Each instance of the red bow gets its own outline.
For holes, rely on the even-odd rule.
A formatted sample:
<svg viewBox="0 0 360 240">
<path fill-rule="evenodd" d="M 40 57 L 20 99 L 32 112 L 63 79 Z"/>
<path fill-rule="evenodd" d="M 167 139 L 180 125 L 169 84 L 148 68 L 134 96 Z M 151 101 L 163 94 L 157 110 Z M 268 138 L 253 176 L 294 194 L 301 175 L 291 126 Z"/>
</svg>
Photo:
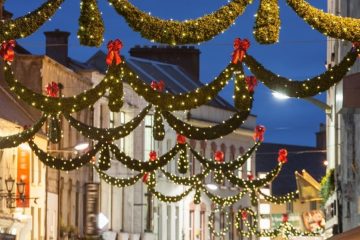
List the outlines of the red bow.
<svg viewBox="0 0 360 240">
<path fill-rule="evenodd" d="M 147 183 L 149 175 L 150 174 L 146 172 L 143 176 L 142 179 L 143 182 L 146 183 Z"/>
<path fill-rule="evenodd" d="M 113 63 L 115 59 L 115 64 L 117 65 L 121 63 L 121 58 L 119 52 L 122 48 L 123 46 L 122 42 L 118 39 L 117 39 L 113 41 L 112 40 L 108 42 L 107 46 L 108 52 L 106 59 L 107 66 L 108 65 L 114 64 Z"/>
<path fill-rule="evenodd" d="M 162 92 L 165 88 L 165 82 L 162 80 L 158 81 L 160 82 L 154 81 L 151 82 L 151 88 L 154 90 L 158 90 L 156 91 Z"/>
<path fill-rule="evenodd" d="M 255 132 L 253 137 L 255 142 L 258 141 L 262 142 L 263 140 L 264 142 L 264 134 L 266 130 L 265 126 L 261 125 L 257 125 L 255 129 Z"/>
<path fill-rule="evenodd" d="M 16 44 L 15 40 L 10 40 L 7 42 L 5 41 L 1 44 L 0 55 L 5 61 L 12 62 L 14 60 L 14 56 L 15 54 L 14 49 Z"/>
<path fill-rule="evenodd" d="M 241 213 L 242 217 L 242 220 L 247 220 L 247 215 L 248 215 L 246 211 L 244 209 Z"/>
<path fill-rule="evenodd" d="M 287 158 L 288 153 L 286 149 L 280 149 L 278 153 L 278 161 L 283 164 L 287 162 L 288 161 Z"/>
<path fill-rule="evenodd" d="M 247 175 L 248 178 L 251 182 L 254 178 L 254 177 L 252 173 L 250 171 Z"/>
<path fill-rule="evenodd" d="M 282 214 L 282 222 L 284 223 L 288 222 L 289 219 L 288 214 Z"/>
<path fill-rule="evenodd" d="M 360 42 L 353 42 L 352 44 L 353 48 L 359 48 L 360 46 Z"/>
<path fill-rule="evenodd" d="M 222 163 L 224 160 L 224 153 L 221 151 L 216 151 L 214 157 L 215 161 L 220 162 L 218 163 Z"/>
<path fill-rule="evenodd" d="M 157 159 L 157 155 L 156 151 L 151 151 L 149 154 L 150 161 L 155 161 Z"/>
<path fill-rule="evenodd" d="M 239 60 L 240 62 L 242 61 L 247 50 L 250 46 L 250 41 L 247 39 L 241 40 L 240 38 L 236 38 L 233 43 L 234 49 L 232 56 L 232 62 L 233 64 L 237 64 Z"/>
<path fill-rule="evenodd" d="M 253 91 L 254 93 L 254 90 L 258 83 L 257 84 L 257 80 L 255 76 L 247 76 L 245 79 L 245 81 L 247 85 L 248 91 L 252 93 Z"/>
<path fill-rule="evenodd" d="M 186 142 L 186 137 L 180 134 L 177 134 L 177 143 L 180 144 L 185 144 Z"/>
<path fill-rule="evenodd" d="M 46 92 L 48 96 L 53 97 L 57 97 L 59 92 L 59 85 L 57 83 L 53 82 L 49 83 L 46 87 Z"/>
</svg>

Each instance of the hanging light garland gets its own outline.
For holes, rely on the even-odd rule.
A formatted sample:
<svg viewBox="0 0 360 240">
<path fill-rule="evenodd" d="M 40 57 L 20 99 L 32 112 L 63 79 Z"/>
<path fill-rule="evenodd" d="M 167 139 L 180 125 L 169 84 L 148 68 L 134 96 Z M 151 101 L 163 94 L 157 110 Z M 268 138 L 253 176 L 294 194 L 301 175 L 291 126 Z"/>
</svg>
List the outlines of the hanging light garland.
<svg viewBox="0 0 360 240">
<path fill-rule="evenodd" d="M 271 44 L 275 43 L 279 41 L 280 29 L 281 24 L 279 7 L 278 4 L 278 0 L 260 0 L 260 5 L 256 15 L 256 20 L 254 30 L 254 36 L 257 42 L 264 44 Z"/>
<path fill-rule="evenodd" d="M 208 218 L 208 225 L 210 233 L 211 236 L 214 237 L 220 238 L 224 238 L 228 232 L 230 228 L 229 214 L 223 209 L 215 209 L 215 210 L 211 212 Z M 225 227 L 218 232 L 216 231 L 215 226 L 215 214 L 217 213 L 224 213 L 225 218 L 224 220 L 226 223 Z"/>
<path fill-rule="evenodd" d="M 125 187 L 134 185 L 139 179 L 143 177 L 144 173 L 140 173 L 131 177 L 127 178 L 119 178 L 111 176 L 100 170 L 97 166 L 93 165 L 94 168 L 98 174 L 100 178 L 106 182 L 106 183 L 111 185 L 114 186 L 122 188 Z"/>
</svg>

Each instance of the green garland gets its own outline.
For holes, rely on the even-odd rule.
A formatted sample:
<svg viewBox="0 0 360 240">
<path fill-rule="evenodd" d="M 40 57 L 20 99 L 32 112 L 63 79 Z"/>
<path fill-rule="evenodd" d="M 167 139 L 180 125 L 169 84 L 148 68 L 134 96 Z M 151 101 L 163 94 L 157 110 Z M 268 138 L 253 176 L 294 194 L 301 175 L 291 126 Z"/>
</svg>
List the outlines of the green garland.
<svg viewBox="0 0 360 240">
<path fill-rule="evenodd" d="M 336 16 L 332 14 L 323 12 L 323 10 L 318 9 L 312 6 L 304 0 L 286 0 L 289 5 L 296 13 L 301 18 L 314 28 L 326 36 L 334 38 L 347 40 L 353 42 L 360 41 L 360 19 L 347 17 Z"/>
<path fill-rule="evenodd" d="M 278 166 L 271 171 L 266 174 L 265 177 L 252 180 L 245 180 L 234 175 L 233 173 L 229 172 L 226 174 L 224 174 L 225 176 L 229 181 L 229 182 L 238 187 L 243 188 L 255 190 L 257 188 L 263 187 L 264 186 L 270 182 L 272 182 L 277 175 L 278 175 L 282 168 L 283 164 L 279 163 Z"/>
<path fill-rule="evenodd" d="M 243 61 L 249 68 L 251 72 L 269 88 L 273 90 L 284 94 L 290 97 L 296 97 L 303 98 L 313 96 L 321 92 L 325 91 L 340 81 L 346 75 L 350 68 L 356 61 L 359 53 L 360 53 L 360 49 L 357 48 L 350 51 L 343 59 L 339 64 L 331 68 L 320 75 L 307 80 L 297 81 L 293 81 L 289 79 L 279 76 L 263 67 L 262 65 L 249 55 L 246 56 Z"/>
<path fill-rule="evenodd" d="M 234 73 L 239 70 L 239 65 L 237 65 L 230 63 L 220 74 L 215 80 L 208 84 L 202 87 L 186 93 L 182 93 L 175 95 L 168 93 L 163 93 L 152 89 L 150 85 L 146 84 L 144 81 L 140 80 L 138 75 L 129 68 L 126 64 L 122 64 L 122 76 L 127 83 L 132 87 L 135 92 L 141 96 L 148 102 L 156 106 L 161 110 L 175 111 L 178 110 L 186 110 L 200 106 L 210 101 L 215 98 L 218 94 L 226 85 L 230 80 Z"/>
<path fill-rule="evenodd" d="M 115 112 L 119 112 L 122 107 L 124 102 L 124 98 L 123 83 L 120 79 L 116 79 L 112 85 L 109 89 L 109 95 L 108 104 L 110 111 Z"/>
<path fill-rule="evenodd" d="M 194 175 L 190 177 L 180 177 L 164 170 L 165 169 L 161 169 L 162 173 L 164 174 L 167 179 L 176 184 L 180 185 L 191 186 L 195 185 L 203 180 L 207 176 L 210 171 L 210 169 L 206 169 L 204 168 L 201 173 Z"/>
<path fill-rule="evenodd" d="M 98 161 L 98 166 L 100 170 L 105 171 L 109 169 L 111 167 L 110 152 L 108 144 L 102 144 L 101 150 L 100 151 L 100 155 Z"/>
<path fill-rule="evenodd" d="M 58 115 L 50 115 L 49 119 L 48 132 L 47 131 L 48 139 L 49 139 L 51 143 L 59 143 L 61 139 L 61 133 L 60 120 Z"/>
<path fill-rule="evenodd" d="M 110 4 L 112 4 L 117 12 L 124 17 L 130 27 L 135 31 L 140 32 L 141 36 L 152 41 L 174 45 L 189 44 L 203 42 L 211 39 L 222 32 L 223 32 L 233 24 L 237 17 L 243 13 L 248 4 L 252 3 L 252 0 L 233 0 L 216 11 L 212 13 L 193 20 L 178 21 L 170 20 L 164 20 L 150 15 L 138 9 L 127 0 L 108 0 Z"/>
<path fill-rule="evenodd" d="M 286 194 L 282 196 L 270 196 L 265 194 L 259 189 L 258 188 L 258 193 L 263 196 L 266 201 L 276 204 L 283 204 L 289 202 L 291 202 L 298 198 L 298 191 L 291 192 Z"/>
<path fill-rule="evenodd" d="M 4 68 L 5 80 L 8 85 L 13 92 L 21 99 L 35 108 L 47 113 L 53 113 L 57 114 L 62 112 L 65 113 L 76 112 L 88 107 L 92 105 L 101 97 L 105 94 L 107 88 L 109 88 L 120 74 L 119 72 L 120 68 L 117 66 L 109 68 L 109 69 L 105 77 L 97 86 L 78 95 L 71 97 L 64 97 L 60 98 L 48 97 L 38 93 L 32 91 L 21 84 L 21 83 L 14 79 L 14 75 L 8 62 Z"/>
<path fill-rule="evenodd" d="M 101 141 L 113 141 L 128 136 L 142 121 L 149 112 L 151 108 L 151 105 L 146 106 L 137 116 L 127 123 L 123 125 L 113 128 L 99 128 L 90 126 L 79 121 L 74 118 L 68 114 L 64 114 L 64 117 L 68 120 L 69 124 L 86 137 L 91 139 Z"/>
<path fill-rule="evenodd" d="M 225 214 L 225 218 L 226 226 L 219 232 L 216 231 L 215 228 L 214 224 L 215 220 L 215 213 L 219 211 L 216 210 L 210 213 L 208 220 L 208 225 L 210 233 L 211 236 L 214 237 L 224 238 L 229 230 L 230 228 L 229 214 L 226 211 Z"/>
<path fill-rule="evenodd" d="M 28 128 L 20 133 L 8 136 L 0 137 L 0 149 L 8 148 L 12 148 L 18 146 L 18 145 L 27 141 L 33 137 L 39 131 L 46 121 L 47 119 L 47 115 L 43 115 L 33 126 Z"/>
<path fill-rule="evenodd" d="M 209 197 L 212 202 L 224 207 L 225 206 L 230 206 L 242 199 L 247 192 L 245 189 L 241 191 L 237 194 L 232 196 L 225 197 L 221 197 L 214 194 L 207 190 L 206 188 L 202 187 L 202 189 L 207 196 Z"/>
<path fill-rule="evenodd" d="M 164 139 L 165 135 L 165 130 L 163 121 L 160 110 L 159 111 L 158 107 L 155 107 L 154 116 L 153 133 L 153 138 L 157 141 L 161 141 Z"/>
<path fill-rule="evenodd" d="M 247 151 L 244 155 L 240 156 L 237 157 L 237 159 L 229 162 L 224 162 L 222 163 L 216 162 L 212 160 L 207 159 L 200 154 L 200 153 L 193 149 L 188 145 L 187 145 L 190 149 L 190 150 L 196 159 L 206 168 L 222 170 L 224 172 L 229 171 L 233 171 L 240 168 L 257 149 L 261 143 L 262 142 L 256 142 L 254 146 Z"/>
<path fill-rule="evenodd" d="M 169 151 L 163 155 L 159 157 L 156 161 L 151 161 L 145 162 L 135 159 L 132 158 L 128 156 L 124 153 L 119 150 L 118 147 L 112 144 L 113 145 L 109 145 L 109 149 L 114 155 L 116 159 L 128 168 L 139 172 L 143 171 L 147 172 L 151 172 L 160 168 L 164 166 L 172 160 L 180 150 L 181 149 L 178 144 L 176 145 Z"/>
<path fill-rule="evenodd" d="M 5 20 L 0 23 L 0 41 L 24 38 L 30 35 L 40 28 L 59 8 L 64 1 L 65 0 L 48 0 L 47 2 L 43 3 L 40 7 L 33 11 L 21 17 L 11 20 Z"/>
<path fill-rule="evenodd" d="M 280 17 L 278 2 L 278 0 L 261 0 L 259 8 L 257 12 L 256 19 L 254 30 L 254 36 L 257 41 L 262 44 L 272 44 L 278 42 L 279 38 L 281 22 Z"/>
<path fill-rule="evenodd" d="M 186 190 L 182 193 L 175 196 L 168 196 L 161 193 L 155 190 L 153 186 L 152 188 L 149 184 L 148 186 L 148 189 L 152 194 L 154 196 L 159 200 L 162 202 L 169 203 L 173 203 L 178 202 L 188 195 L 190 192 L 194 190 L 194 187 L 190 187 L 190 188 Z"/>
<path fill-rule="evenodd" d="M 241 126 L 250 114 L 250 110 L 252 107 L 253 99 L 252 97 L 253 93 L 248 94 L 248 91 L 244 88 L 246 92 L 243 91 L 241 96 L 246 96 L 242 102 L 238 112 L 233 115 L 227 120 L 220 124 L 208 127 L 197 127 L 190 124 L 182 121 L 168 111 L 163 111 L 162 114 L 170 126 L 177 132 L 191 139 L 203 140 L 207 140 L 216 139 L 222 137 L 231 133 Z"/>
<path fill-rule="evenodd" d="M 144 173 L 140 173 L 136 175 L 129 178 L 119 178 L 110 176 L 104 172 L 94 165 L 94 169 L 96 170 L 99 175 L 99 177 L 107 183 L 113 186 L 120 187 L 125 187 L 134 185 L 142 176 L 143 178 Z"/>
<path fill-rule="evenodd" d="M 47 152 L 45 152 L 38 147 L 38 146 L 31 140 L 27 142 L 32 150 L 43 164 L 52 168 L 64 171 L 67 171 L 76 170 L 88 163 L 95 157 L 96 153 L 100 150 L 102 142 L 101 144 L 100 142 L 93 147 L 93 148 L 86 153 L 81 156 L 75 157 L 76 158 L 67 159 L 50 156 Z"/>
<path fill-rule="evenodd" d="M 100 12 L 97 5 L 97 0 L 81 0 L 80 4 L 81 14 L 80 12 L 79 25 L 78 36 L 81 45 L 91 46 L 95 46 L 99 47 L 103 42 L 104 26 L 103 20 Z"/>
</svg>

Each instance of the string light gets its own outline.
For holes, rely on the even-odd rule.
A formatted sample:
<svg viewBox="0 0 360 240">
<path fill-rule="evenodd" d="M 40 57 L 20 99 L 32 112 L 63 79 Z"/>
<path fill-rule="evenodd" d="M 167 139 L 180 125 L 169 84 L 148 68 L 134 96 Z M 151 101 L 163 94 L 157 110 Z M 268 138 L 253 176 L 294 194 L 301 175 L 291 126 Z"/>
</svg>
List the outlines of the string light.
<svg viewBox="0 0 360 240">
<path fill-rule="evenodd" d="M 275 43 L 279 41 L 280 27 L 281 23 L 278 2 L 278 0 L 261 0 L 260 3 L 259 8 L 256 15 L 256 20 L 254 28 L 254 36 L 257 42 L 264 44 L 271 44 Z"/>
</svg>

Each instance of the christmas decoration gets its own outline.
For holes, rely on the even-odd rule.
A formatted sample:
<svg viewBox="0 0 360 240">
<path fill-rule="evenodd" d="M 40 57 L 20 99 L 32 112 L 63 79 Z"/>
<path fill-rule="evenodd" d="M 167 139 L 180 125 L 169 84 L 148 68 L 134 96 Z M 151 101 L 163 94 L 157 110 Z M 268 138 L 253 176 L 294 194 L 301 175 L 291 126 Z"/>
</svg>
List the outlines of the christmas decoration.
<svg viewBox="0 0 360 240">
<path fill-rule="evenodd" d="M 257 81 L 256 77 L 252 76 L 247 76 L 245 79 L 245 80 L 247 87 L 248 91 L 250 92 L 254 92 L 255 88 L 257 85 Z"/>
<path fill-rule="evenodd" d="M 246 53 L 246 52 L 250 46 L 250 41 L 247 39 L 245 39 L 241 40 L 240 38 L 236 38 L 233 43 L 234 49 L 232 56 L 232 62 L 233 64 L 237 64 L 238 62 L 242 62 L 243 59 Z"/>
<path fill-rule="evenodd" d="M 160 82 L 154 81 L 152 81 L 151 84 L 151 88 L 156 91 L 162 92 L 165 88 L 165 84 L 163 80 L 158 81 Z"/>
<path fill-rule="evenodd" d="M 0 56 L 5 60 L 3 61 L 12 62 L 14 59 L 15 54 L 14 49 L 16 44 L 15 40 L 10 40 L 8 41 L 3 41 L 1 45 L 0 54 Z"/>
<path fill-rule="evenodd" d="M 57 83 L 53 82 L 52 82 L 48 84 L 45 89 L 47 94 L 47 96 L 52 97 L 58 97 L 59 91 L 59 85 Z"/>
<path fill-rule="evenodd" d="M 261 0 L 259 8 L 256 15 L 256 20 L 254 30 L 254 36 L 257 41 L 262 44 L 272 44 L 278 42 L 279 38 L 281 21 L 280 20 L 279 8 L 278 4 L 278 0 Z"/>
<path fill-rule="evenodd" d="M 180 144 L 185 144 L 186 142 L 186 137 L 180 134 L 177 134 L 177 143 Z"/>
<path fill-rule="evenodd" d="M 279 163 L 282 163 L 283 164 L 287 162 L 288 161 L 287 158 L 288 153 L 286 149 L 280 149 L 278 155 L 278 159 Z"/>
<path fill-rule="evenodd" d="M 261 125 L 257 125 L 255 129 L 254 135 L 253 137 L 255 142 L 263 142 L 264 140 L 264 134 L 266 130 L 265 126 Z"/>
<path fill-rule="evenodd" d="M 223 152 L 221 151 L 216 151 L 214 156 L 214 160 L 220 163 L 222 163 L 224 160 L 224 156 L 225 156 Z"/>
<path fill-rule="evenodd" d="M 106 59 L 107 66 L 108 65 L 112 65 L 114 62 L 116 66 L 117 65 L 118 65 L 122 62 L 119 51 L 121 50 L 123 46 L 122 42 L 118 39 L 115 40 L 113 41 L 114 40 L 109 41 L 107 45 L 108 53 Z"/>
</svg>

